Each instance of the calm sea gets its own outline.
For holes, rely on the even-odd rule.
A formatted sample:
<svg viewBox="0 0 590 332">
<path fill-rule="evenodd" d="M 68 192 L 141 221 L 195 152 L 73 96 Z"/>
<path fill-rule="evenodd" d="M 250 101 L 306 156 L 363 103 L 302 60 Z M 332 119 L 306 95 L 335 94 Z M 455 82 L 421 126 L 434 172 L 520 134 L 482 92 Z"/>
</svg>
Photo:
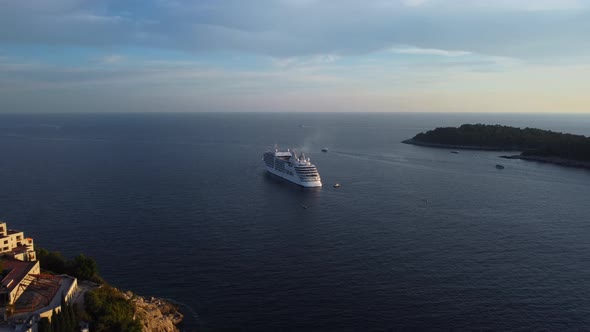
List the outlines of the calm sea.
<svg viewBox="0 0 590 332">
<path fill-rule="evenodd" d="M 525 161 L 498 159 L 499 152 L 462 151 L 458 154 L 399 143 L 433 127 L 480 123 L 534 127 L 590 135 L 590 116 L 457 114 L 252 114 L 170 114 L 0 115 L 0 218 L 35 239 L 35 244 L 70 256 L 82 252 L 97 259 L 103 276 L 114 285 L 142 294 L 169 298 L 181 303 L 187 316 L 186 330 L 401 330 L 452 329 L 533 330 L 590 330 L 590 171 Z M 262 153 L 277 144 L 307 153 L 320 172 L 325 187 L 318 190 L 303 189 L 268 175 L 263 168 Z M 494 168 L 500 162 L 506 169 Z"/>
</svg>

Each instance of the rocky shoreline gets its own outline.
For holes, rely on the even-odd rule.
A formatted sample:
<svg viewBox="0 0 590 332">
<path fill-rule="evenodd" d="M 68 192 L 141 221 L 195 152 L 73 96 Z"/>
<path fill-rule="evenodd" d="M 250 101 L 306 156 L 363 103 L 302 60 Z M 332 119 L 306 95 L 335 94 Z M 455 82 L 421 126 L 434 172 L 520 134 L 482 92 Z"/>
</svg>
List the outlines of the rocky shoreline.
<svg viewBox="0 0 590 332">
<path fill-rule="evenodd" d="M 161 298 L 139 296 L 129 291 L 125 292 L 120 292 L 124 297 L 135 305 L 137 317 L 140 321 L 142 326 L 142 330 L 146 332 L 156 331 L 167 332 L 179 332 L 177 325 L 181 323 L 183 319 L 183 316 L 180 312 L 177 306 Z"/>
<path fill-rule="evenodd" d="M 590 162 L 580 161 L 567 159 L 556 157 L 535 156 L 519 155 L 512 155 L 508 156 L 500 156 L 500 158 L 511 159 L 517 159 L 547 163 L 563 166 L 570 167 L 585 168 L 590 169 Z"/>
<path fill-rule="evenodd" d="M 567 159 L 556 157 L 525 155 L 519 154 L 521 155 L 509 155 L 499 156 L 500 158 L 511 159 L 518 159 L 553 164 L 561 166 L 570 167 L 583 168 L 590 169 L 590 162 Z M 477 146 L 461 145 L 443 144 L 422 142 L 412 139 L 402 141 L 402 143 L 427 147 L 448 149 L 467 150 L 494 151 L 516 151 L 519 149 L 511 148 L 495 147 Z"/>
<path fill-rule="evenodd" d="M 420 146 L 439 148 L 453 149 L 470 150 L 494 151 L 517 151 L 518 149 L 511 148 L 495 147 L 480 146 L 464 145 L 455 145 L 449 144 L 431 143 L 418 141 L 414 139 L 409 139 L 402 141 L 402 143 Z"/>
</svg>

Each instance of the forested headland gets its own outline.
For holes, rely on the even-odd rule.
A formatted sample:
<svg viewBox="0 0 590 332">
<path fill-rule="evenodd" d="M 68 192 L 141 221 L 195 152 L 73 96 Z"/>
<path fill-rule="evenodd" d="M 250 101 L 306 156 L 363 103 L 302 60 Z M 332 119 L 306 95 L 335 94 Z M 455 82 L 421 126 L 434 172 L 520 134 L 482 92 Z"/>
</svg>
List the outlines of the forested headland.
<svg viewBox="0 0 590 332">
<path fill-rule="evenodd" d="M 590 160 L 590 138 L 582 135 L 577 135 L 533 128 L 520 128 L 498 125 L 472 124 L 465 124 L 458 127 L 442 127 L 418 134 L 413 138 L 402 142 L 409 144 L 456 149 L 473 149 L 507 151 L 521 151 L 520 155 L 511 158 L 518 158 L 552 162 L 552 158 L 559 160 L 576 161 L 582 163 L 573 163 L 577 166 L 586 165 Z"/>
</svg>

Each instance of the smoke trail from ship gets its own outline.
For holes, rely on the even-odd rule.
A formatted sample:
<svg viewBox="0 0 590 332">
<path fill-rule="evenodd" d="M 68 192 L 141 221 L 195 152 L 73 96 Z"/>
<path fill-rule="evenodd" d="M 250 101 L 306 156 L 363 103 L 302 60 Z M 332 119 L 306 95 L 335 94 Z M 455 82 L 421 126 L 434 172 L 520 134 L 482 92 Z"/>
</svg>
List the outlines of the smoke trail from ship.
<svg viewBox="0 0 590 332">
<path fill-rule="evenodd" d="M 313 153 L 318 152 L 322 145 L 322 140 L 323 134 L 318 130 L 314 127 L 305 126 L 301 128 L 303 131 L 303 139 L 302 137 L 303 144 L 300 146 L 293 149 L 298 153 L 302 152 L 307 153 Z"/>
</svg>

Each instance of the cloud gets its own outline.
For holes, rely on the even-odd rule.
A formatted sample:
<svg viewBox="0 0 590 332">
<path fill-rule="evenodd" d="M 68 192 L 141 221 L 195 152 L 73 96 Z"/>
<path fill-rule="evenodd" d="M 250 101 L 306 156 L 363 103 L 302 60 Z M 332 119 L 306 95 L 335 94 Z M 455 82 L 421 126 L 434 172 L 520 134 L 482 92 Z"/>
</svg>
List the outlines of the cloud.
<svg viewBox="0 0 590 332">
<path fill-rule="evenodd" d="M 108 55 L 101 58 L 100 58 L 98 62 L 100 63 L 109 64 L 116 64 L 124 62 L 126 59 L 126 57 L 121 55 L 114 54 L 112 55 Z"/>
<path fill-rule="evenodd" d="M 0 43 L 34 44 L 43 43 L 47 45 L 97 47 L 139 47 L 165 49 L 197 53 L 208 52 L 241 52 L 285 58 L 329 54 L 340 56 L 366 54 L 400 45 L 413 45 L 417 48 L 437 50 L 467 50 L 478 53 L 517 57 L 537 57 L 572 54 L 574 49 L 579 53 L 590 53 L 590 45 L 587 41 L 586 31 L 590 31 L 590 2 L 578 0 L 370 0 L 261 0 L 254 1 L 220 0 L 185 1 L 177 0 L 149 0 L 138 2 L 72 0 L 40 1 L 16 1 L 0 0 Z"/>
<path fill-rule="evenodd" d="M 411 7 L 423 5 L 428 0 L 404 0 L 403 3 L 408 6 L 412 6 Z"/>
<path fill-rule="evenodd" d="M 466 51 L 456 51 L 458 50 L 453 51 L 437 49 L 411 47 L 409 48 L 392 48 L 392 52 L 400 54 L 423 55 L 431 55 L 449 57 L 456 57 L 468 55 L 472 54 L 472 52 Z"/>
<path fill-rule="evenodd" d="M 431 7 L 456 9 L 494 10 L 527 11 L 567 10 L 588 9 L 588 1 L 582 0 L 401 0 L 407 6 L 414 7 L 426 5 Z M 395 3 L 395 1 L 389 1 L 389 3 Z"/>
<path fill-rule="evenodd" d="M 317 55 L 313 56 L 301 57 L 273 58 L 272 61 L 274 66 L 280 68 L 301 68 L 319 66 L 332 64 L 338 61 L 342 57 L 335 55 L 326 54 L 322 55 Z"/>
<path fill-rule="evenodd" d="M 586 92 L 590 77 L 590 66 L 558 66 L 511 63 L 512 59 L 474 54 L 458 57 L 441 57 L 438 62 L 400 62 L 387 51 L 388 56 L 389 62 L 363 62 L 362 58 L 355 62 L 349 58 L 333 59 L 329 56 L 298 57 L 283 66 L 271 65 L 262 70 L 243 68 L 226 68 L 198 62 L 145 60 L 129 58 L 115 66 L 87 65 L 52 65 L 6 57 L 0 58 L 0 109 L 14 111 L 24 110 L 97 111 L 192 111 L 197 110 L 224 111 L 323 111 L 327 110 L 344 111 L 509 111 L 517 104 L 520 111 L 556 111 L 560 103 L 570 111 L 585 111 L 590 100 Z M 506 70 L 481 70 L 505 66 L 513 66 Z"/>
<path fill-rule="evenodd" d="M 86 13 L 77 13 L 67 16 L 65 16 L 64 19 L 68 19 L 78 21 L 91 23 L 114 22 L 120 21 L 123 18 L 119 16 L 105 16 L 97 15 Z"/>
<path fill-rule="evenodd" d="M 319 0 L 279 0 L 283 3 L 290 6 L 308 6 L 313 4 Z"/>
<path fill-rule="evenodd" d="M 446 105 L 457 105 L 463 92 L 471 96 L 471 107 L 489 90 L 500 100 L 515 101 L 518 91 L 529 97 L 537 93 L 554 106 L 560 98 L 552 93 L 575 98 L 583 105 L 590 71 L 587 67 L 561 68 L 570 65 L 589 64 L 590 2 L 571 0 L 280 0 L 199 0 L 92 1 L 88 0 L 22 1 L 0 0 L 0 108 L 18 107 L 32 109 L 49 105 L 74 109 L 91 101 L 109 103 L 115 109 L 125 107 L 124 100 L 139 109 L 157 109 L 158 105 L 191 109 L 195 104 L 208 110 L 262 107 L 279 111 L 288 107 L 322 110 L 336 104 L 351 110 L 366 103 L 368 109 L 386 111 L 395 105 L 413 105 L 424 110 L 440 105 L 428 101 L 431 96 L 443 106 L 446 95 L 457 97 Z M 406 101 L 396 104 L 393 99 Z"/>
<path fill-rule="evenodd" d="M 471 0 L 473 1 L 464 0 L 458 2 L 459 5 L 472 6 L 476 8 L 494 9 L 522 11 L 543 11 L 566 10 L 572 10 L 588 8 L 588 2 L 584 0 Z"/>
</svg>

